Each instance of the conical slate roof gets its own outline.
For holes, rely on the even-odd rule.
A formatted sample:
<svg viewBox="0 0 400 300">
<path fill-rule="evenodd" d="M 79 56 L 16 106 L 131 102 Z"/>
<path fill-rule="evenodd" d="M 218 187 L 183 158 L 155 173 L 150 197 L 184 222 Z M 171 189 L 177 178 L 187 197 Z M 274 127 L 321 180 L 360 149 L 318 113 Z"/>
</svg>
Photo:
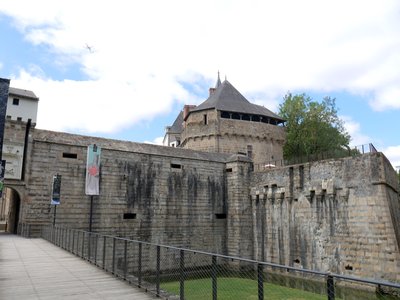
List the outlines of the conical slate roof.
<svg viewBox="0 0 400 300">
<path fill-rule="evenodd" d="M 281 117 L 262 106 L 250 103 L 231 83 L 226 80 L 224 80 L 209 97 L 208 99 L 190 111 L 191 112 L 213 109 L 230 112 L 263 116 L 276 119 L 278 121 L 284 122 L 285 120 L 281 118 Z"/>
<path fill-rule="evenodd" d="M 169 133 L 181 133 L 183 129 L 182 122 L 183 124 L 183 111 L 181 111 L 178 115 L 171 127 L 170 126 Z"/>
</svg>

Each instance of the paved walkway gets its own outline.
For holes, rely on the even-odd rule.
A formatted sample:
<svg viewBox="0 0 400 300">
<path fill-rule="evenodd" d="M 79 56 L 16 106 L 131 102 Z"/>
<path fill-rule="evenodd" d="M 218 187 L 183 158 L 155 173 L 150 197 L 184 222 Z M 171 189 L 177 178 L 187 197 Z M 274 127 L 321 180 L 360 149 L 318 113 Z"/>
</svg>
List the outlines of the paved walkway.
<svg viewBox="0 0 400 300">
<path fill-rule="evenodd" d="M 23 300 L 28 299 L 55 299 L 59 300 L 66 299 L 77 299 L 81 300 L 92 299 L 155 299 L 153 296 L 120 280 L 70 253 L 57 247 L 42 239 L 28 239 L 13 235 L 0 233 L 0 299 L 4 300 L 13 299 Z"/>
</svg>

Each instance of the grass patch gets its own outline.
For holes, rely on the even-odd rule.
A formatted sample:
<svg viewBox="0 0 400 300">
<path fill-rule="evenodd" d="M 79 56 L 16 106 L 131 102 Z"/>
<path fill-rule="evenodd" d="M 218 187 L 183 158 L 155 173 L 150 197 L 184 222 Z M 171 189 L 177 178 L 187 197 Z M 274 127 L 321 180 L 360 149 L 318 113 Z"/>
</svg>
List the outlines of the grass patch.
<svg viewBox="0 0 400 300">
<path fill-rule="evenodd" d="M 238 278 L 232 278 L 218 277 L 217 287 L 218 291 L 218 299 L 224 300 L 239 299 L 258 299 L 257 281 L 248 279 Z M 264 298 L 267 299 L 304 300 L 326 300 L 327 296 L 313 293 L 269 283 L 264 283 Z M 212 299 L 212 289 L 211 278 L 190 280 L 185 281 L 185 299 L 192 300 Z M 179 295 L 179 282 L 169 282 L 161 284 L 161 288 L 166 291 L 173 294 Z"/>
</svg>

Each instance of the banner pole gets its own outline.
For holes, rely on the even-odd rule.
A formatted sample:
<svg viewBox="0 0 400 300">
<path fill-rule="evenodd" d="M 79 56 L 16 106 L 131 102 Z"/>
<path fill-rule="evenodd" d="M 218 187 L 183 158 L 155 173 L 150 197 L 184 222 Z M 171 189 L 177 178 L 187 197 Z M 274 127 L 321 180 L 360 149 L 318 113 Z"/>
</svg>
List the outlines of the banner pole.
<svg viewBox="0 0 400 300">
<path fill-rule="evenodd" d="M 90 213 L 89 228 L 89 232 L 92 232 L 92 225 L 93 209 L 93 195 L 91 195 L 90 198 Z"/>
<path fill-rule="evenodd" d="M 57 205 L 54 205 L 54 209 L 53 224 L 53 228 L 55 226 L 56 218 L 56 211 Z"/>
</svg>

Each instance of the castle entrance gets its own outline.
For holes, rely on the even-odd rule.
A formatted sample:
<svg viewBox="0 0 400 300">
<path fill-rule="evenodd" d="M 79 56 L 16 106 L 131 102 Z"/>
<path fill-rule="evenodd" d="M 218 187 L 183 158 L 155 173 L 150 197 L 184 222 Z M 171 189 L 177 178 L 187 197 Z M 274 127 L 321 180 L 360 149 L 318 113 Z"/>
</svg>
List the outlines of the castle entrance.
<svg viewBox="0 0 400 300">
<path fill-rule="evenodd" d="M 0 231 L 16 234 L 18 229 L 19 218 L 21 199 L 17 191 L 9 187 L 4 187 L 3 194 L 0 201 Z"/>
</svg>

